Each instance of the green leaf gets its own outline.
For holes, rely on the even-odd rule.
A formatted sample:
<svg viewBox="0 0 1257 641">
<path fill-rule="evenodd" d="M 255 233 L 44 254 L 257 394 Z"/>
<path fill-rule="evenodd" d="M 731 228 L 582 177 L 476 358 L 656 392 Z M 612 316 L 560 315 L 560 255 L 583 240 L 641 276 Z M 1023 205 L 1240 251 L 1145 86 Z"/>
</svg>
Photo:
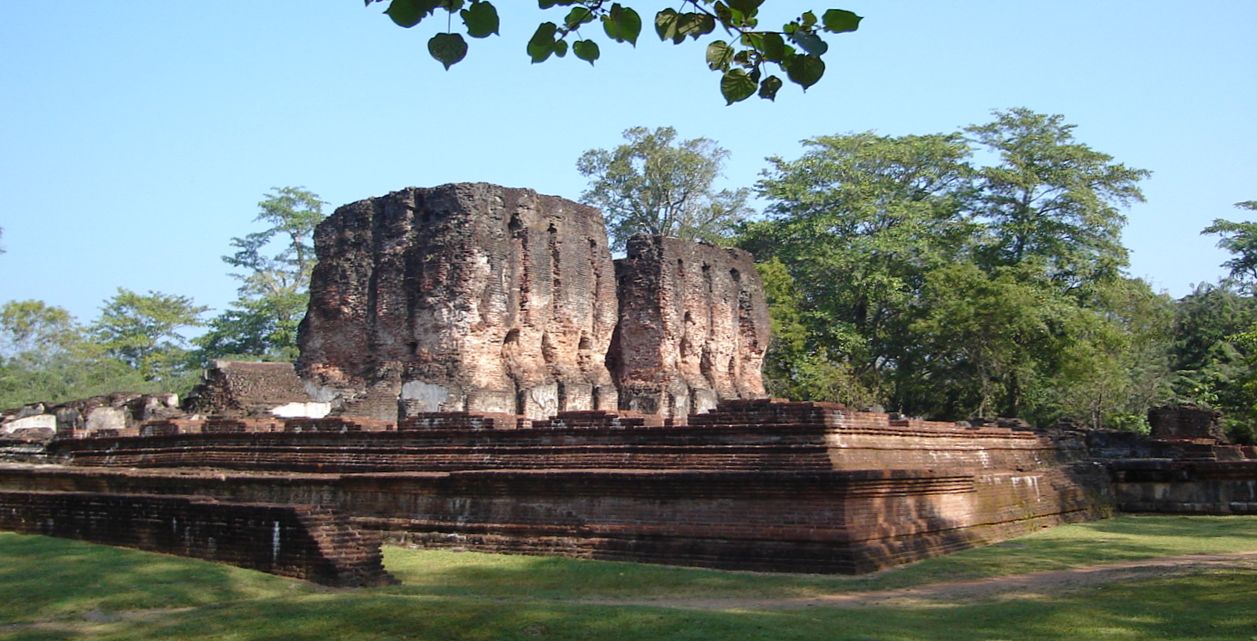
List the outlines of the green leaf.
<svg viewBox="0 0 1257 641">
<path fill-rule="evenodd" d="M 540 25 L 528 42 L 526 50 L 533 63 L 543 62 L 556 52 L 556 44 L 555 37 L 558 26 L 551 22 L 545 22 Z"/>
<path fill-rule="evenodd" d="M 785 69 L 790 80 L 802 86 L 804 90 L 815 84 L 824 74 L 825 67 L 824 63 L 818 56 L 810 55 L 796 55 L 788 57 L 782 64 Z"/>
<path fill-rule="evenodd" d="M 806 52 L 811 55 L 820 56 L 827 52 L 829 46 L 822 39 L 813 32 L 800 30 L 790 35 L 790 39 L 797 44 Z"/>
<path fill-rule="evenodd" d="M 553 49 L 554 55 L 560 58 L 564 58 L 568 50 L 568 43 L 564 40 L 558 40 L 554 42 Z"/>
<path fill-rule="evenodd" d="M 468 35 L 474 38 L 482 38 L 499 33 L 499 27 L 500 23 L 498 14 L 494 5 L 487 1 L 479 0 L 472 2 L 469 8 L 461 11 L 460 14 L 467 29 Z"/>
<path fill-rule="evenodd" d="M 604 29 L 609 37 L 618 42 L 628 42 L 635 46 L 637 39 L 640 34 L 642 27 L 641 19 L 637 12 L 631 8 L 623 7 L 616 2 L 611 8 L 608 14 L 603 17 Z"/>
<path fill-rule="evenodd" d="M 751 16 L 755 14 L 764 0 L 727 0 L 727 5 L 734 10 L 740 12 L 746 16 Z"/>
<path fill-rule="evenodd" d="M 752 95 L 756 89 L 756 82 L 742 69 L 733 69 L 726 72 L 722 77 L 720 85 L 722 94 L 728 105 L 744 100 Z"/>
<path fill-rule="evenodd" d="M 580 59 L 588 62 L 592 65 L 600 56 L 600 50 L 598 44 L 591 40 L 578 40 L 572 44 L 572 50 L 575 56 Z"/>
<path fill-rule="evenodd" d="M 423 18 L 432 13 L 439 4 L 439 0 L 393 0 L 385 12 L 398 26 L 409 28 L 418 24 Z"/>
<path fill-rule="evenodd" d="M 786 52 L 786 46 L 783 39 L 778 33 L 763 33 L 760 50 L 766 60 L 773 62 L 779 62 L 784 59 Z"/>
<path fill-rule="evenodd" d="M 727 70 L 733 58 L 734 50 L 727 43 L 721 40 L 717 40 L 709 44 L 706 50 L 706 60 L 710 69 L 715 70 Z"/>
<path fill-rule="evenodd" d="M 674 40 L 676 35 L 678 16 L 677 12 L 670 8 L 657 12 L 655 20 L 655 25 L 656 31 L 661 40 Z"/>
<path fill-rule="evenodd" d="M 447 71 L 453 65 L 464 59 L 468 50 L 468 46 L 461 34 L 451 33 L 438 33 L 431 38 L 428 43 L 428 49 L 433 58 L 442 63 Z"/>
<path fill-rule="evenodd" d="M 774 100 L 778 90 L 782 87 L 783 83 L 776 75 L 770 75 L 760 83 L 758 94 L 761 99 Z"/>
<path fill-rule="evenodd" d="M 824 12 L 822 19 L 822 23 L 826 31 L 837 33 L 852 32 L 857 30 L 862 17 L 850 11 L 834 9 L 831 9 Z"/>
<path fill-rule="evenodd" d="M 811 29 L 817 22 L 817 18 L 811 10 L 805 12 L 801 17 L 801 23 L 804 28 Z"/>
<path fill-rule="evenodd" d="M 590 22 L 594 19 L 594 15 L 588 8 L 581 6 L 573 7 L 563 21 L 567 29 L 574 29 L 583 24 Z"/>
<path fill-rule="evenodd" d="M 673 39 L 675 44 L 679 44 L 688 36 L 695 39 L 713 32 L 715 28 L 715 19 L 710 15 L 703 13 L 687 13 L 678 16 L 677 25 L 677 32 Z"/>
</svg>

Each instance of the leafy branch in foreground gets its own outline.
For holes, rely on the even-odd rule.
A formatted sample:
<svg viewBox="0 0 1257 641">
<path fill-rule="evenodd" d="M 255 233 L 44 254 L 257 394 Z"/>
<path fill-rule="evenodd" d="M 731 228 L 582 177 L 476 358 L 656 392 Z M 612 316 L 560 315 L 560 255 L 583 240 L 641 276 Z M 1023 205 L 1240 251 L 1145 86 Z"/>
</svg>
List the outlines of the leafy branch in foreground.
<svg viewBox="0 0 1257 641">
<path fill-rule="evenodd" d="M 720 27 L 729 38 L 713 40 L 707 45 L 705 55 L 708 68 L 721 73 L 720 90 L 728 105 L 756 95 L 772 101 L 784 83 L 774 69 L 805 90 L 820 81 L 825 71 L 824 55 L 829 47 L 821 33 L 840 34 L 857 30 L 862 17 L 843 9 L 828 9 L 819 14 L 809 9 L 776 30 L 760 28 L 759 11 L 765 0 L 682 0 L 679 11 L 669 7 L 655 13 L 654 28 L 661 41 L 677 44 L 711 35 Z M 542 21 L 526 45 L 526 52 L 535 64 L 553 57 L 563 58 L 570 50 L 576 58 L 593 64 L 602 54 L 597 42 L 580 31 L 582 26 L 599 22 L 610 40 L 635 46 L 644 24 L 638 12 L 628 5 L 602 0 L 537 0 L 540 10 L 570 7 L 560 22 Z M 446 29 L 429 38 L 428 53 L 447 69 L 466 58 L 469 46 L 462 34 L 453 31 L 455 14 L 460 18 L 467 36 L 478 39 L 499 34 L 500 19 L 494 3 L 484 0 L 390 0 L 385 12 L 399 27 L 412 28 L 441 9 L 446 12 Z M 386 0 L 364 0 L 366 6 Z"/>
</svg>

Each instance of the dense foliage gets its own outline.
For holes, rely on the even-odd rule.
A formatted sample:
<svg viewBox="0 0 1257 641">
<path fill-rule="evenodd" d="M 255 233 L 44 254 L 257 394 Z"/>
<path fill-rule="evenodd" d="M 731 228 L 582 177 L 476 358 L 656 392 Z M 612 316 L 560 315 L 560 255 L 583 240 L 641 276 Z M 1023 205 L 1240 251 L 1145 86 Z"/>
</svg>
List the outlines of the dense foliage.
<svg viewBox="0 0 1257 641">
<path fill-rule="evenodd" d="M 626 143 L 612 149 L 587 150 L 577 161 L 577 170 L 591 181 L 581 198 L 584 203 L 600 208 L 605 215 L 612 247 L 621 251 L 630 235 L 641 233 L 715 242 L 725 239 L 749 212 L 746 202 L 749 196 L 749 189 L 717 190 L 713 186 L 729 153 L 705 137 L 677 142 L 675 129 L 669 127 L 653 129 L 634 127 L 623 132 Z"/>
<path fill-rule="evenodd" d="M 685 0 L 655 13 L 654 28 L 661 41 L 677 44 L 710 36 L 719 28 L 730 40 L 712 39 L 704 50 L 707 66 L 720 74 L 720 92 L 729 105 L 755 95 L 772 101 L 784 83 L 774 70 L 805 90 L 820 80 L 826 69 L 823 57 L 829 49 L 821 34 L 839 34 L 857 30 L 862 18 L 847 10 L 829 9 L 820 14 L 808 9 L 776 30 L 760 26 L 762 0 Z M 598 23 L 609 40 L 635 46 L 643 25 L 641 15 L 629 5 L 601 0 L 538 0 L 540 10 L 559 8 L 567 13 L 559 22 L 541 22 L 524 49 L 534 63 L 565 56 L 570 50 L 576 58 L 593 64 L 601 55 L 600 45 L 592 38 L 595 26 L 582 33 L 581 27 Z M 495 5 L 487 0 L 390 0 L 385 13 L 396 25 L 410 29 L 439 11 L 444 11 L 444 30 L 428 40 L 428 53 L 447 69 L 465 59 L 469 44 L 454 28 L 456 14 L 470 38 L 485 38 L 499 33 L 500 19 Z M 367 6 L 385 0 L 364 0 Z"/>
<path fill-rule="evenodd" d="M 1063 117 L 1013 109 L 996 112 L 990 122 L 943 134 L 890 136 L 862 133 L 817 137 L 804 142 L 804 153 L 794 161 L 775 156 L 757 189 L 769 202 L 766 219 L 745 226 L 740 242 L 761 260 L 777 336 L 765 369 L 774 392 L 798 397 L 881 405 L 893 411 L 944 418 L 1020 416 L 1041 424 L 1066 417 L 1093 426 L 1141 427 L 1147 407 L 1173 398 L 1174 302 L 1123 274 L 1128 255 L 1120 239 L 1123 206 L 1142 199 L 1139 183 L 1149 172 L 1128 167 L 1076 140 Z"/>
</svg>

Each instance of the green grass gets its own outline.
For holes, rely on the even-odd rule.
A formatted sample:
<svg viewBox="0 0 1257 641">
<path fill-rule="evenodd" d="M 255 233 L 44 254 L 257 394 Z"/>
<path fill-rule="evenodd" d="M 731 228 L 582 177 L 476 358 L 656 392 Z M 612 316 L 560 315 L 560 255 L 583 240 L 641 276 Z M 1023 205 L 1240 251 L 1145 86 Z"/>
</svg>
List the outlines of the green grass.
<svg viewBox="0 0 1257 641">
<path fill-rule="evenodd" d="M 845 640 L 1148 639 L 1257 640 L 1257 571 L 1236 568 L 1168 578 L 1128 581 L 1056 595 L 925 606 L 703 611 L 661 607 L 590 605 L 579 600 L 798 596 L 909 585 L 1173 555 L 1257 550 L 1257 517 L 1124 517 L 1101 522 L 1061 527 L 993 546 L 924 562 L 864 578 L 749 574 L 619 563 L 386 548 L 386 564 L 403 585 L 369 590 L 330 590 L 249 571 L 185 559 L 40 537 L 0 533 L 0 639 L 116 640 L 135 639 L 351 641 L 417 639 L 448 640 L 623 639 L 804 639 Z M 135 614 L 135 610 L 180 608 L 168 611 Z"/>
<path fill-rule="evenodd" d="M 426 551 L 421 554 L 398 548 L 385 548 L 386 567 L 405 584 L 397 590 L 448 595 L 474 594 L 501 597 L 528 594 L 543 598 L 748 596 L 803 597 L 838 591 L 889 589 L 929 583 L 1061 569 L 1166 556 L 1257 551 L 1257 517 L 1163 516 L 1125 516 L 1101 521 L 1057 527 L 987 547 L 973 549 L 866 576 L 794 575 L 731 572 L 626 563 L 577 561 L 557 558 L 491 555 L 465 552 Z"/>
</svg>

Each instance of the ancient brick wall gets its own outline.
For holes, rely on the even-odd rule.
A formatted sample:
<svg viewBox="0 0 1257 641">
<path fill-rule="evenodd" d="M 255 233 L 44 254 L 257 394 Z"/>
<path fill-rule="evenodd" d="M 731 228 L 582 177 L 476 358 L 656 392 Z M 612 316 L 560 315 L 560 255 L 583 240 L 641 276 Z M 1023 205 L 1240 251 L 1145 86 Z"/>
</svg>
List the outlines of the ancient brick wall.
<svg viewBox="0 0 1257 641">
<path fill-rule="evenodd" d="M 1154 439 L 1207 439 L 1213 441 L 1225 442 L 1226 438 L 1220 422 L 1221 414 L 1216 410 L 1188 405 L 1167 405 L 1148 409 L 1148 419 L 1151 430 L 1150 436 Z"/>
<path fill-rule="evenodd" d="M 637 236 L 628 241 L 626 257 L 615 262 L 620 318 L 607 360 L 621 395 L 620 408 L 678 418 L 713 409 L 720 399 L 753 398 L 765 396 L 761 375 L 763 355 L 769 344 L 770 324 L 762 285 L 750 253 L 658 236 Z"/>
<path fill-rule="evenodd" d="M 297 366 L 303 377 L 342 397 L 347 414 L 396 419 L 399 395 L 407 412 L 460 411 L 511 413 L 542 419 L 560 410 L 616 408 L 618 399 L 603 360 L 617 319 L 613 269 L 601 215 L 592 208 L 528 190 L 481 184 L 458 184 L 426 189 L 412 188 L 341 207 L 318 228 L 314 238 L 319 261 L 312 279 L 310 308 L 298 334 L 302 355 Z"/>
<path fill-rule="evenodd" d="M 1106 467 L 1110 476 L 1118 510 L 1130 512 L 1217 514 L 1257 514 L 1257 447 L 1228 444 L 1209 437 L 1217 415 L 1210 411 L 1187 411 L 1187 420 L 1181 420 L 1180 408 L 1171 408 L 1162 415 L 1162 438 L 1126 432 L 1094 431 L 1087 434 L 1087 441 L 1091 454 Z"/>
<path fill-rule="evenodd" d="M 1103 468 L 1081 459 L 1073 446 L 1041 434 L 1001 428 L 897 420 L 825 404 L 760 400 L 724 400 L 715 412 L 693 416 L 688 426 L 663 427 L 658 420 L 596 412 L 571 413 L 519 429 L 518 417 L 446 413 L 412 417 L 409 428 L 395 431 L 292 431 L 176 434 L 146 438 L 87 439 L 58 443 L 58 453 L 71 467 L 0 470 L 0 488 L 193 494 L 240 502 L 318 504 L 350 516 L 361 526 L 418 543 L 497 551 L 560 554 L 734 568 L 800 571 L 864 571 L 997 540 L 1057 523 L 1106 515 L 1112 500 Z M 186 467 L 215 467 L 210 473 L 188 474 Z"/>
<path fill-rule="evenodd" d="M 996 427 L 966 428 L 952 423 L 894 420 L 881 413 L 854 412 L 823 403 L 792 403 L 764 400 L 722 402 L 718 411 L 692 416 L 688 426 L 668 426 L 648 417 L 595 412 L 565 413 L 549 420 L 529 422 L 531 429 L 517 429 L 524 419 L 514 415 L 479 415 L 464 413 L 433 413 L 409 418 L 394 432 L 384 423 L 338 417 L 259 423 L 217 420 L 179 432 L 166 422 L 152 429 L 153 438 L 101 438 L 56 442 L 49 451 L 74 465 L 145 467 L 203 466 L 245 470 L 374 472 L 488 469 L 543 469 L 832 470 L 938 468 L 1005 470 L 1030 469 L 1076 461 L 1085 451 L 1042 434 Z"/>
<path fill-rule="evenodd" d="M 382 585 L 392 581 L 382 566 L 379 536 L 357 531 L 343 518 L 313 506 L 221 503 L 203 498 L 115 493 L 23 491 L 0 491 L 0 529 L 76 539 L 210 560 L 336 586 Z"/>
<path fill-rule="evenodd" d="M 999 540 L 1059 523 L 1103 516 L 1105 504 L 1086 489 L 1086 483 L 1066 469 L 989 473 L 924 470 L 798 471 L 491 470 L 373 474 L 168 474 L 155 470 L 49 468 L 40 470 L 0 468 L 0 487 L 26 491 L 51 487 L 69 491 L 188 494 L 245 502 L 316 503 L 352 517 L 354 524 L 414 543 L 494 551 L 581 556 L 740 569 L 816 572 L 862 572 Z"/>
<path fill-rule="evenodd" d="M 1118 508 L 1128 512 L 1144 512 L 1198 514 L 1257 514 L 1257 455 L 1245 459 L 1220 461 L 1147 459 L 1117 460 L 1108 462 Z"/>
</svg>

